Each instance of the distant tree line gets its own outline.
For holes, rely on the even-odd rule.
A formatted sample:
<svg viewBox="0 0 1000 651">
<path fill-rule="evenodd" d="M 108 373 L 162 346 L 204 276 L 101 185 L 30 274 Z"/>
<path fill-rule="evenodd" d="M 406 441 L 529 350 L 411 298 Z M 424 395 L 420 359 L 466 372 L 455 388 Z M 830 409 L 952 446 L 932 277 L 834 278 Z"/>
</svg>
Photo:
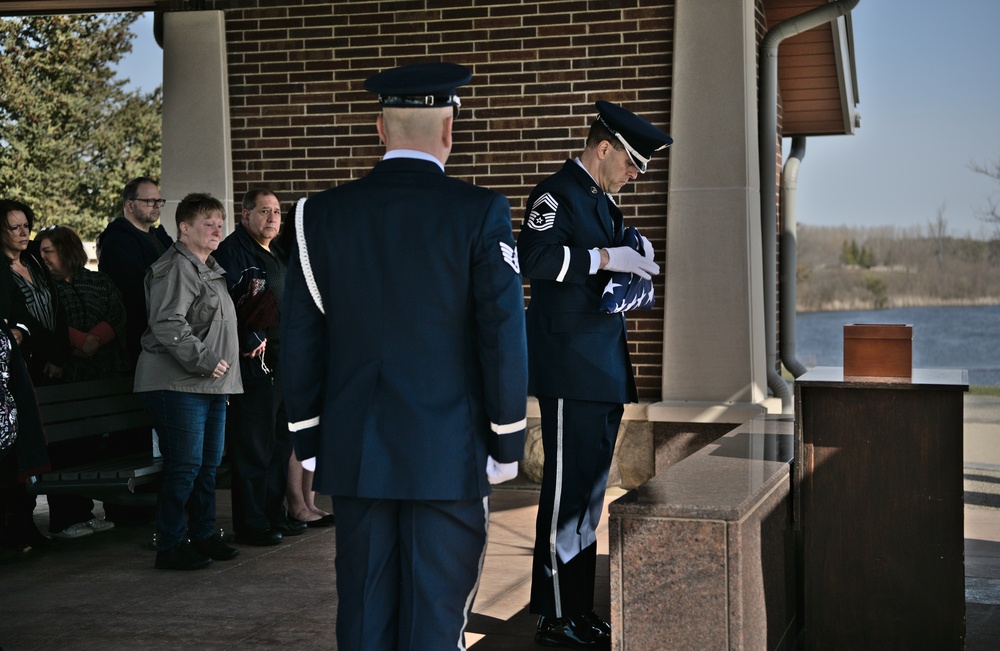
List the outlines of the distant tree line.
<svg viewBox="0 0 1000 651">
<path fill-rule="evenodd" d="M 114 66 L 132 49 L 130 27 L 139 15 L 132 13 L 28 17 L 0 19 L 0 140 L 0 197 L 20 200 L 32 207 L 38 218 L 35 229 L 55 224 L 73 227 L 85 239 L 92 239 L 120 209 L 120 191 L 127 180 L 138 175 L 160 177 L 162 96 L 159 87 L 152 93 L 125 90 L 126 81 L 116 79 Z"/>
<path fill-rule="evenodd" d="M 846 239 L 843 243 L 840 261 L 843 265 L 861 267 L 868 269 L 875 265 L 873 252 L 864 245 L 859 248 L 856 239 L 851 239 L 849 243 Z"/>
<path fill-rule="evenodd" d="M 798 311 L 837 310 L 960 304 L 1000 304 L 1000 156 L 984 164 L 972 163 L 970 169 L 997 182 L 998 188 L 975 215 L 990 229 L 985 239 L 959 238 L 949 235 L 945 204 L 939 205 L 935 217 L 925 227 L 813 227 L 799 224 L 797 231 L 796 305 Z"/>
<path fill-rule="evenodd" d="M 858 309 L 957 304 L 1000 304 L 1000 258 L 997 254 L 999 239 L 985 240 L 950 237 L 933 223 L 926 230 L 916 227 L 902 229 L 890 227 L 816 227 L 800 225 L 797 230 L 797 311 Z"/>
</svg>

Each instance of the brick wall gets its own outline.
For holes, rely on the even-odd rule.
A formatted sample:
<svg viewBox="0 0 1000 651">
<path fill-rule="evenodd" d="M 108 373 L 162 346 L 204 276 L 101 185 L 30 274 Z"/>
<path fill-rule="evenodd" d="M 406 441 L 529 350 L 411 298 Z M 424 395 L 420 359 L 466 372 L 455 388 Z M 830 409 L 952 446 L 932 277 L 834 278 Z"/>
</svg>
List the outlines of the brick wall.
<svg viewBox="0 0 1000 651">
<path fill-rule="evenodd" d="M 622 103 L 669 132 L 673 12 L 673 2 L 621 1 L 415 0 L 402 2 L 302 0 L 210 0 L 205 7 L 226 12 L 235 192 L 238 198 L 250 186 L 265 185 L 277 191 L 289 209 L 292 200 L 364 175 L 383 153 L 374 126 L 378 106 L 361 82 L 377 70 L 417 61 L 450 60 L 472 68 L 473 81 L 461 90 L 463 105 L 447 170 L 450 175 L 500 191 L 511 200 L 515 234 L 523 217 L 524 201 L 534 185 L 580 151 L 598 98 Z M 636 226 L 652 241 L 661 265 L 665 248 L 668 156 L 658 155 L 647 173 L 616 197 L 629 223 Z M 629 320 L 630 342 L 641 398 L 659 400 L 662 356 L 663 278 L 656 283 L 659 307 Z"/>
</svg>

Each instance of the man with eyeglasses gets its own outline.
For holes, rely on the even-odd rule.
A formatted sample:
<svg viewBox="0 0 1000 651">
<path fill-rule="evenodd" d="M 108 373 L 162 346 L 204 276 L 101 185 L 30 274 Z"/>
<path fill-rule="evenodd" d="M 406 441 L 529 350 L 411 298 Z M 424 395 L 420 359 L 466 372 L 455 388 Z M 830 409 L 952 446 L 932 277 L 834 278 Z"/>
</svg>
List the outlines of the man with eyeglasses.
<svg viewBox="0 0 1000 651">
<path fill-rule="evenodd" d="M 240 222 L 236 228 L 219 246 L 212 257 L 225 269 L 228 288 L 236 308 L 240 350 L 240 366 L 244 392 L 230 397 L 227 418 L 226 444 L 232 468 L 232 509 L 235 540 L 240 544 L 267 546 L 280 543 L 284 537 L 302 534 L 309 526 L 304 522 L 290 523 L 284 505 L 292 443 L 288 429 L 277 359 L 279 344 L 279 310 L 283 294 L 286 267 L 283 254 L 274 241 L 280 231 L 282 216 L 280 202 L 273 192 L 265 188 L 253 188 L 244 195 Z"/>
<path fill-rule="evenodd" d="M 144 278 L 147 269 L 174 243 L 162 225 L 156 225 L 160 218 L 160 210 L 165 204 L 156 181 L 148 177 L 137 177 L 128 182 L 123 191 L 123 215 L 110 223 L 97 239 L 98 269 L 109 276 L 121 292 L 126 312 L 126 346 L 130 368 L 134 370 L 141 348 L 140 339 L 147 326 L 147 311 L 145 301 Z"/>
<path fill-rule="evenodd" d="M 141 349 L 141 338 L 148 326 L 144 282 L 147 269 L 171 247 L 173 241 L 162 225 L 156 225 L 160 218 L 160 210 L 165 204 L 156 181 L 148 177 L 138 177 L 128 181 L 123 190 L 123 215 L 111 222 L 97 238 L 98 269 L 110 277 L 120 291 L 126 314 L 125 332 L 127 361 L 130 372 L 134 371 Z M 109 453 L 124 454 L 152 451 L 154 434 L 149 427 L 111 433 L 108 443 Z M 152 507 L 105 503 L 105 514 L 114 522 L 146 523 L 156 511 Z"/>
</svg>

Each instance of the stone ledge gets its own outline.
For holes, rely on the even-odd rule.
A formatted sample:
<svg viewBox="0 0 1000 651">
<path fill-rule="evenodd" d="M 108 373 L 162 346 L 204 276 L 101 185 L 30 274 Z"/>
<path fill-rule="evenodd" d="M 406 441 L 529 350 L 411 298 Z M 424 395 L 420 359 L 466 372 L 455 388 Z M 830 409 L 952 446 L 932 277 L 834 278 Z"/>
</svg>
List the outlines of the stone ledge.
<svg viewBox="0 0 1000 651">
<path fill-rule="evenodd" d="M 794 422 L 790 417 L 758 416 L 662 472 L 609 505 L 609 545 L 613 649 L 693 648 L 704 649 L 791 649 L 796 623 L 794 540 L 791 516 L 791 474 Z"/>
<path fill-rule="evenodd" d="M 763 405 L 752 403 L 732 403 L 692 401 L 661 401 L 646 405 L 646 416 L 648 420 L 655 422 L 706 423 L 730 423 L 735 425 L 746 422 L 755 417 L 766 413 L 767 409 Z"/>
<path fill-rule="evenodd" d="M 653 402 L 641 401 L 637 403 L 629 403 L 624 405 L 623 421 L 635 420 L 657 422 L 702 423 L 730 423 L 735 425 L 746 422 L 755 416 L 775 411 L 770 404 L 713 402 L 709 401 L 661 401 Z M 527 418 L 540 418 L 540 413 L 537 399 L 529 395 L 527 405 Z M 780 412 L 780 401 L 777 410 Z"/>
<path fill-rule="evenodd" d="M 656 472 L 674 464 L 704 445 L 720 436 L 727 426 L 744 423 L 766 412 L 762 405 L 701 402 L 644 402 L 624 405 L 624 413 L 617 440 L 608 485 L 632 489 L 650 480 Z M 538 401 L 529 396 L 527 408 L 528 425 L 526 436 L 524 457 L 520 470 L 524 477 L 534 483 L 541 483 L 544 459 L 542 447 Z"/>
<path fill-rule="evenodd" d="M 623 422 L 633 420 L 644 421 L 648 420 L 646 412 L 649 402 L 640 402 L 638 403 L 628 403 L 624 405 Z M 537 399 L 533 396 L 529 396 L 527 404 L 527 418 L 532 419 L 536 419 L 540 418 L 540 411 Z"/>
<path fill-rule="evenodd" d="M 636 515 L 644 517 L 676 517 L 735 521 L 745 516 L 747 509 L 778 483 L 788 480 L 794 451 L 792 440 L 794 422 L 791 417 L 762 416 L 752 419 L 683 460 L 676 463 L 610 505 L 609 511 L 623 516 Z"/>
</svg>

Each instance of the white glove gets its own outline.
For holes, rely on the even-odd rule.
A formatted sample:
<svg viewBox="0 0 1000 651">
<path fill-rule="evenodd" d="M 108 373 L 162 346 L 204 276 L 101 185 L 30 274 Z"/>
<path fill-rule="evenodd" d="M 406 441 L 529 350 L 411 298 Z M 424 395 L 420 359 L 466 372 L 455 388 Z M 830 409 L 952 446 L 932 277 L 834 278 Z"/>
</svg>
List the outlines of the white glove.
<svg viewBox="0 0 1000 651">
<path fill-rule="evenodd" d="M 493 485 L 514 479 L 517 475 L 518 469 L 518 462 L 503 463 L 499 463 L 494 460 L 492 456 L 488 456 L 486 471 L 489 483 Z"/>
<path fill-rule="evenodd" d="M 659 266 L 652 259 L 652 246 L 647 247 L 648 255 L 644 256 L 628 246 L 605 248 L 609 256 L 609 261 L 605 269 L 611 271 L 633 273 L 644 279 L 651 279 L 651 274 L 658 274 L 660 270 Z"/>
<path fill-rule="evenodd" d="M 643 250 L 646 258 L 651 261 L 653 260 L 654 254 L 653 248 L 649 240 L 644 236 L 640 235 Z"/>
</svg>

